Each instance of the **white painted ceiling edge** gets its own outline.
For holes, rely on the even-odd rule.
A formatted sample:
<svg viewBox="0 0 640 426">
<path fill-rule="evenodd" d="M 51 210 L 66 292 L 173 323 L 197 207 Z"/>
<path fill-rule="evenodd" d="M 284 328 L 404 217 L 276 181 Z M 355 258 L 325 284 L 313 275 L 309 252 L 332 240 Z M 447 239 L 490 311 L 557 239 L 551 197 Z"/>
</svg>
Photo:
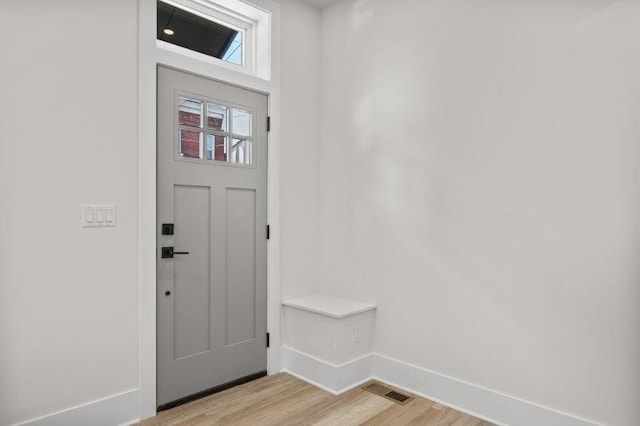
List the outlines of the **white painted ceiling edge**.
<svg viewBox="0 0 640 426">
<path fill-rule="evenodd" d="M 315 6 L 321 9 L 337 1 L 338 0 L 305 0 L 303 1 L 307 3 Z"/>
</svg>

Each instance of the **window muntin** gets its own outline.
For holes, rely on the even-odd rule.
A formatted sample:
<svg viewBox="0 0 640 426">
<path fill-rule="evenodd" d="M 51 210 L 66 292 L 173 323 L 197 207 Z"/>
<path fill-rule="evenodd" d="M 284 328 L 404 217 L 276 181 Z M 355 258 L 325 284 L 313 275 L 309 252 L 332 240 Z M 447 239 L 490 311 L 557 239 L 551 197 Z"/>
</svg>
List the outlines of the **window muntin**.
<svg viewBox="0 0 640 426">
<path fill-rule="evenodd" d="M 254 167 L 254 112 L 248 109 L 222 103 L 218 101 L 212 101 L 192 95 L 177 95 L 177 115 L 176 120 L 178 127 L 177 159 L 195 161 L 211 164 L 222 164 Z"/>
</svg>

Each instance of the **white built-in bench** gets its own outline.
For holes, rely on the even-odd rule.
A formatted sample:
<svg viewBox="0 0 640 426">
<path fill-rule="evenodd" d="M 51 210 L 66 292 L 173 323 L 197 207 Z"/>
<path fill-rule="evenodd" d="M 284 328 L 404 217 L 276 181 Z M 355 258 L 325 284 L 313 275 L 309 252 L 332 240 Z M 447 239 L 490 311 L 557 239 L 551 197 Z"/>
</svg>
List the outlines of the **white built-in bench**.
<svg viewBox="0 0 640 426">
<path fill-rule="evenodd" d="M 283 334 L 285 346 L 331 364 L 340 365 L 371 353 L 373 349 L 373 342 L 376 304 L 324 295 L 314 295 L 283 301 L 284 309 Z"/>
</svg>

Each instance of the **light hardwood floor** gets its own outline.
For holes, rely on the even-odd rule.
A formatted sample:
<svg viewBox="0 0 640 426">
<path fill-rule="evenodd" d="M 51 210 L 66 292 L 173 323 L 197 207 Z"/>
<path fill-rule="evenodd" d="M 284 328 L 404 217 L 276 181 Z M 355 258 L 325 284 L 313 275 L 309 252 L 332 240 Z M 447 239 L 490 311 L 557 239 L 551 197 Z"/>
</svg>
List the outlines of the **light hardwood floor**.
<svg viewBox="0 0 640 426">
<path fill-rule="evenodd" d="M 492 424 L 431 401 L 411 395 L 413 399 L 404 405 L 399 404 L 360 388 L 354 389 L 339 396 L 335 396 L 289 375 L 282 373 L 262 378 L 251 382 L 160 413 L 156 416 L 139 424 L 144 426 L 169 425 L 193 426 L 225 424 L 230 425 L 334 425 L 342 426 L 355 425 L 434 425 L 483 426 Z"/>
</svg>

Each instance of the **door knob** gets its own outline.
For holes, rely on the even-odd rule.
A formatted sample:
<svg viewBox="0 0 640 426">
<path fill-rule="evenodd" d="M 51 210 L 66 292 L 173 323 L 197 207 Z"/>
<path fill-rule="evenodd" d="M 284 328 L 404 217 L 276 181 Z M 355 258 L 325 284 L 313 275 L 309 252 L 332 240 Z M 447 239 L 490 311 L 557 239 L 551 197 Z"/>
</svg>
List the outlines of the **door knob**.
<svg viewBox="0 0 640 426">
<path fill-rule="evenodd" d="M 171 291 L 167 291 L 169 290 L 165 291 L 165 296 L 170 296 L 171 295 Z"/>
<path fill-rule="evenodd" d="M 174 251 L 174 247 L 162 247 L 161 253 L 161 257 L 164 258 L 173 258 L 175 254 L 176 255 L 186 255 L 190 253 L 187 251 Z"/>
</svg>

